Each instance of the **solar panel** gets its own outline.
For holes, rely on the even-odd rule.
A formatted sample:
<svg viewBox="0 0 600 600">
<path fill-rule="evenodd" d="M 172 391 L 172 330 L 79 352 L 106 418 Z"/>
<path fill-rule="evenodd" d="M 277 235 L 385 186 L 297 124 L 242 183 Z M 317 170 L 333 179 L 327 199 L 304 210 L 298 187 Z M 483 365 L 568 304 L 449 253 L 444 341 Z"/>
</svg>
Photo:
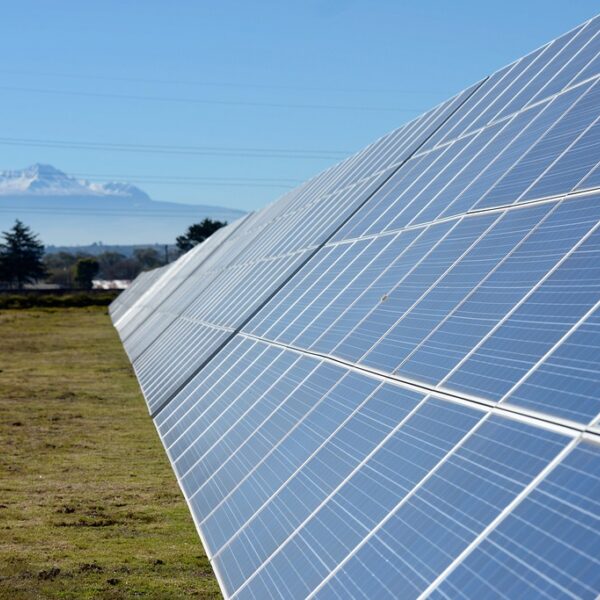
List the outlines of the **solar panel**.
<svg viewBox="0 0 600 600">
<path fill-rule="evenodd" d="M 169 266 L 141 276 L 111 307 L 111 314 L 133 365 L 151 413 L 224 594 L 228 598 L 566 597 L 595 598 L 600 592 L 600 398 L 600 17 L 596 17 L 499 71 L 297 188 L 275 203 L 223 229 Z"/>
</svg>

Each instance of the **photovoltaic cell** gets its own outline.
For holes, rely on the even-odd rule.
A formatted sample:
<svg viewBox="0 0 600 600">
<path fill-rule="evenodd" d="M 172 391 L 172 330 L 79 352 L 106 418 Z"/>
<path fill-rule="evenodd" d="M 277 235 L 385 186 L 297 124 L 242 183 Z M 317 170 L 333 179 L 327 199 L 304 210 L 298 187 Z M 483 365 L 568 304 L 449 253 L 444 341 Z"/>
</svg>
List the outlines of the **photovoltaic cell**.
<svg viewBox="0 0 600 600">
<path fill-rule="evenodd" d="M 524 488 L 563 448 L 568 438 L 492 417 L 478 427 L 445 461 L 432 471 L 428 479 L 398 506 L 372 535 L 339 570 L 340 578 L 362 589 L 368 597 L 385 598 L 409 597 L 421 594 L 435 578 Z M 389 557 L 396 557 L 396 568 L 389 566 Z"/>
<path fill-rule="evenodd" d="M 598 310 L 596 306 L 591 313 L 579 323 L 544 356 L 537 367 L 531 370 L 504 398 L 504 402 L 523 406 L 549 414 L 554 414 L 563 418 L 590 424 L 600 412 L 598 393 L 600 386 L 600 323 Z"/>
<path fill-rule="evenodd" d="M 232 598 L 366 598 L 597 597 L 599 593 L 600 390 L 600 17 L 596 17 L 490 76 L 301 185 L 262 210 L 223 228 L 172 264 L 141 275 L 109 308 L 225 597 Z"/>
<path fill-rule="evenodd" d="M 488 535 L 449 575 L 440 585 L 433 597 L 445 598 L 463 595 L 470 597 L 530 597 L 534 596 L 596 598 L 600 584 L 600 539 L 593 533 L 598 531 L 600 487 L 600 452 L 597 445 L 582 442 L 495 528 Z"/>
</svg>

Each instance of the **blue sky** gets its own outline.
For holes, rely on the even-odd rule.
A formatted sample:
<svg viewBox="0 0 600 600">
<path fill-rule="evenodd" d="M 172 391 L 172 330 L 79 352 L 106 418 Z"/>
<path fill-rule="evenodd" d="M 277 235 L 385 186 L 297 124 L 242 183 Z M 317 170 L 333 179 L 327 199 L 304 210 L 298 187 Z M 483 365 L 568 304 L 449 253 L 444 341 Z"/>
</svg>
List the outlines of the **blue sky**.
<svg viewBox="0 0 600 600">
<path fill-rule="evenodd" d="M 15 169 L 40 161 L 93 180 L 123 179 L 132 181 L 160 200 L 221 205 L 250 210 L 273 200 L 291 187 L 507 63 L 595 15 L 597 3 L 586 0 L 555 1 L 355 1 L 327 0 L 238 2 L 105 0 L 101 2 L 23 0 L 3 3 L 0 25 L 0 169 Z"/>
</svg>

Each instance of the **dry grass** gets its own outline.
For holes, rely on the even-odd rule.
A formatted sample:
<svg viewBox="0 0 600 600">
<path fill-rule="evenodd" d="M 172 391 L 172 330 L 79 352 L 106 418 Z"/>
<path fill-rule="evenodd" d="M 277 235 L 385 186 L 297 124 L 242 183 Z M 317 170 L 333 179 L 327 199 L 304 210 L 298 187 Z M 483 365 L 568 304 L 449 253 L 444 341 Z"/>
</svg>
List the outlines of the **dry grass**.
<svg viewBox="0 0 600 600">
<path fill-rule="evenodd" d="M 219 598 L 218 587 L 147 411 L 131 369 L 104 308 L 91 307 L 75 309 L 0 311 L 0 566 L 0 598 L 14 600 L 37 598 Z"/>
</svg>

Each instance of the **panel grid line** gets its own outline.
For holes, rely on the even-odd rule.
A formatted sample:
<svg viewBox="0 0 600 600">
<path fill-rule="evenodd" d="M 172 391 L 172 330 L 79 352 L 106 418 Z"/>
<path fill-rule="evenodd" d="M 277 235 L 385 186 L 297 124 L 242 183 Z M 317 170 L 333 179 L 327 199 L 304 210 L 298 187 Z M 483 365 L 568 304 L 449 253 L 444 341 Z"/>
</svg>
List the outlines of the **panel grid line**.
<svg viewBox="0 0 600 600">
<path fill-rule="evenodd" d="M 333 569 L 329 573 L 313 591 L 307 596 L 306 600 L 311 600 L 348 562 L 373 537 L 377 534 L 390 519 L 397 513 L 399 509 L 411 499 L 437 472 L 471 437 L 474 434 L 486 423 L 490 416 L 489 412 L 480 419 L 423 478 L 413 487 L 375 527 L 371 529 L 368 535 L 364 537 L 340 563 Z M 234 598 L 235 594 L 230 597 Z"/>
<path fill-rule="evenodd" d="M 569 442 L 561 452 L 535 477 L 532 480 L 487 526 L 454 560 L 428 587 L 419 597 L 419 600 L 426 598 L 484 539 L 538 486 L 562 461 L 575 447 L 579 440 L 576 438 Z"/>
<path fill-rule="evenodd" d="M 506 404 L 501 406 L 495 402 L 488 399 L 447 389 L 439 389 L 419 381 L 413 380 L 378 370 L 372 367 L 359 365 L 334 356 L 313 351 L 243 332 L 239 332 L 240 337 L 259 341 L 293 351 L 301 355 L 311 356 L 328 363 L 345 367 L 350 371 L 360 373 L 382 381 L 387 381 L 409 390 L 431 395 L 443 400 L 464 405 L 484 411 L 493 411 L 505 417 L 571 436 L 587 433 L 590 439 L 600 443 L 600 431 L 590 426 L 519 406 Z"/>
</svg>

